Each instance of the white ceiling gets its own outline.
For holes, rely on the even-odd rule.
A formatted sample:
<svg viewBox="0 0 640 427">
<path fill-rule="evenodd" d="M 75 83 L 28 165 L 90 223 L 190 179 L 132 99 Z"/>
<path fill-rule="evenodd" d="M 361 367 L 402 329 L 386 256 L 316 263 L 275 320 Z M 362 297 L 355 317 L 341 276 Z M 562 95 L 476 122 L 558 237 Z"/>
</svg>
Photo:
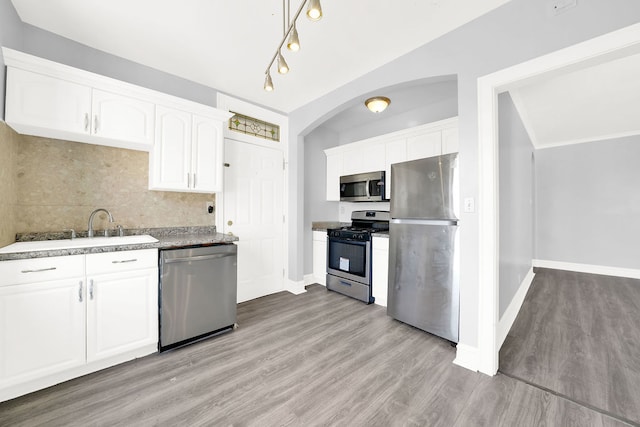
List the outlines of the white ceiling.
<svg viewBox="0 0 640 427">
<path fill-rule="evenodd" d="M 630 54 L 628 56 L 546 77 L 534 83 L 509 91 L 535 148 L 542 148 L 586 142 L 640 134 L 640 54 Z"/>
<path fill-rule="evenodd" d="M 315 23 L 302 16 L 297 21 L 302 49 L 296 53 L 283 52 L 292 71 L 284 77 L 272 70 L 275 91 L 267 94 L 263 89 L 264 73 L 282 37 L 283 1 L 277 0 L 11 0 L 17 12 L 24 22 L 97 49 L 216 89 L 223 92 L 284 112 L 289 112 L 446 33 L 509 1 L 507 0 L 321 0 L 324 18 Z M 295 13 L 302 0 L 291 0 L 291 14 Z"/>
</svg>

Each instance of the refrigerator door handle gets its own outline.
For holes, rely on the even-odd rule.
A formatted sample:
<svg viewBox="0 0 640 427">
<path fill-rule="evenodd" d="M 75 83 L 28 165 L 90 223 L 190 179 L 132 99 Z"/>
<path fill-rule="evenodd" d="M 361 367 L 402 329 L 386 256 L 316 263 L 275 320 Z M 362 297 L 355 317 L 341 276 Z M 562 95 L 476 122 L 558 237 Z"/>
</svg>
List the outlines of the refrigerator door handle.
<svg viewBox="0 0 640 427">
<path fill-rule="evenodd" d="M 397 224 L 423 225 L 455 226 L 459 224 L 457 219 L 443 219 L 439 220 L 425 219 L 402 219 L 394 218 L 390 220 L 390 223 Z"/>
</svg>

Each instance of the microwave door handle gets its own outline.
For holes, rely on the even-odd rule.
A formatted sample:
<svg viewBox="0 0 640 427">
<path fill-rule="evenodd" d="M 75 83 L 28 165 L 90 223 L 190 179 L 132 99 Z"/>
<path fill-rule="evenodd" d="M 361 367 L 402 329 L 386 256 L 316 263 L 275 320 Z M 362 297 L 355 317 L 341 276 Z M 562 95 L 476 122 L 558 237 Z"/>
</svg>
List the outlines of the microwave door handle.
<svg viewBox="0 0 640 427">
<path fill-rule="evenodd" d="M 373 185 L 375 181 L 373 180 L 367 180 L 367 184 L 366 187 L 367 191 L 367 195 L 366 195 L 369 200 L 371 197 L 371 193 L 372 193 L 371 189 L 372 183 Z"/>
</svg>

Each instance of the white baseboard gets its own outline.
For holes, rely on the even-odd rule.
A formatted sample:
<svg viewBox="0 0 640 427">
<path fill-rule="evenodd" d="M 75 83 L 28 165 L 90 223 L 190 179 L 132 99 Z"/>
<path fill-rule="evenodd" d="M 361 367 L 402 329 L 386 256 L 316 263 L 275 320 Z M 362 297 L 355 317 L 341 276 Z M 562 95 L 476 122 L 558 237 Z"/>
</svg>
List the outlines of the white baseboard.
<svg viewBox="0 0 640 427">
<path fill-rule="evenodd" d="M 498 349 L 501 347 L 518 314 L 533 280 L 535 275 L 532 267 L 525 276 L 511 302 L 500 319 L 498 323 L 496 343 Z"/>
<path fill-rule="evenodd" d="M 534 259 L 533 262 L 534 267 L 555 269 L 585 273 L 629 278 L 640 279 L 640 270 L 606 266 L 585 264 L 563 262 L 547 260 L 538 260 Z"/>
<path fill-rule="evenodd" d="M 456 357 L 453 362 L 454 364 L 470 370 L 476 372 L 478 371 L 479 362 L 479 352 L 478 348 L 463 344 L 458 344 L 457 346 Z"/>
<path fill-rule="evenodd" d="M 295 295 L 298 295 L 306 292 L 305 285 L 305 281 L 303 280 L 301 281 L 285 280 L 284 286 L 284 290 L 289 292 Z"/>
<path fill-rule="evenodd" d="M 312 284 L 320 284 L 324 286 L 326 286 L 326 279 L 325 277 L 319 278 L 315 276 L 312 274 L 308 274 L 304 276 L 304 280 L 305 286 Z"/>
</svg>

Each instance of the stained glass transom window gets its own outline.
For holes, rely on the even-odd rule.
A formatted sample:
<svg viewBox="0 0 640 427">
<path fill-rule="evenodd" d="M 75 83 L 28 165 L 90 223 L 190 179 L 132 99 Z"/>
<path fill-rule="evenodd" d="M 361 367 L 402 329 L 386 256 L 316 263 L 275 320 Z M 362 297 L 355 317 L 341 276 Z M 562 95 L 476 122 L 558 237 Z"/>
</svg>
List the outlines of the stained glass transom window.
<svg viewBox="0 0 640 427">
<path fill-rule="evenodd" d="M 273 124 L 237 113 L 231 112 L 235 114 L 229 119 L 229 129 L 233 131 L 242 133 L 274 141 L 280 142 L 280 130 L 278 125 Z"/>
</svg>

